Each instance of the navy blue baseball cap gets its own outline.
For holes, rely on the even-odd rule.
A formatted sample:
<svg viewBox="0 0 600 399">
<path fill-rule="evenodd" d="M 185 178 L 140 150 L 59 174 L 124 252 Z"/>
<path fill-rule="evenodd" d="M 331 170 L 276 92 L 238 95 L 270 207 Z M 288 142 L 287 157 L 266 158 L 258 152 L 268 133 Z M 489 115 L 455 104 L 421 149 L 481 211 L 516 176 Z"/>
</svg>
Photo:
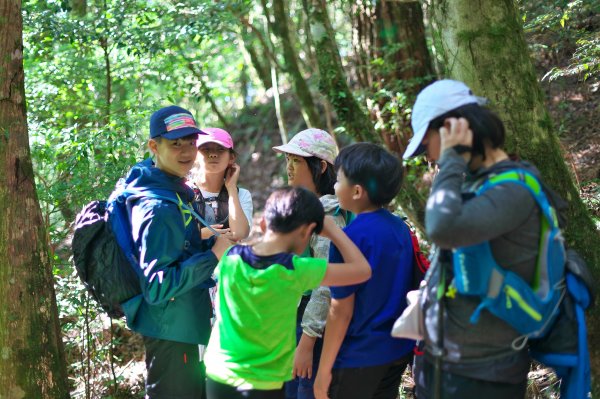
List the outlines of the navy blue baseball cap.
<svg viewBox="0 0 600 399">
<path fill-rule="evenodd" d="M 170 140 L 174 140 L 183 137 L 194 134 L 205 134 L 198 128 L 195 120 L 190 112 L 178 106 L 167 106 L 153 113 L 150 119 L 150 138 L 163 137 Z"/>
</svg>

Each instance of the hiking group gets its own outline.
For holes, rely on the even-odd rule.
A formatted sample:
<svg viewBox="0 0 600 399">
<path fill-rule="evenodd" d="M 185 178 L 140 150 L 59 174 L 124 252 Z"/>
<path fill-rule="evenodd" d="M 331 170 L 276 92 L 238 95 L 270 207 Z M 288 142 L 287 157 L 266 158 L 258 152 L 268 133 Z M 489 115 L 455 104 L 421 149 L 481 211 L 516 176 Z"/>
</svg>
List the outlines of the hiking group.
<svg viewBox="0 0 600 399">
<path fill-rule="evenodd" d="M 563 397 L 585 398 L 589 391 L 589 367 L 584 338 L 558 336 L 556 325 L 566 325 L 585 338 L 584 322 L 564 319 L 560 310 L 568 306 L 586 308 L 591 298 L 578 299 L 576 292 L 586 289 L 565 283 L 565 275 L 581 280 L 566 258 L 558 218 L 562 201 L 541 183 L 539 172 L 529 163 L 512 159 L 503 149 L 504 127 L 499 118 L 461 82 L 443 79 L 426 87 L 418 96 L 412 112 L 413 136 L 403 158 L 424 154 L 439 167 L 425 210 L 425 230 L 432 245 L 431 266 L 418 288 L 413 281 L 420 255 L 407 223 L 386 209 L 402 188 L 402 162 L 376 143 L 356 143 L 339 150 L 331 134 L 313 127 L 297 133 L 288 143 L 272 149 L 285 155 L 289 186 L 275 190 L 267 199 L 260 225 L 264 236 L 250 246 L 239 243 L 250 234 L 253 210 L 251 193 L 237 186 L 240 171 L 230 134 L 219 128 L 199 128 L 190 112 L 177 106 L 164 107 L 151 115 L 149 147 L 153 157 L 134 166 L 109 199 L 108 211 L 122 205 L 130 248 L 132 262 L 139 291 L 116 304 L 130 328 L 143 336 L 146 359 L 146 398 L 285 398 L 396 399 L 405 369 L 412 365 L 416 398 L 525 398 L 532 351 L 549 352 L 555 349 L 549 338 L 575 343 L 568 350 L 578 360 L 573 364 L 551 364 L 563 380 Z M 415 332 L 400 334 L 404 320 L 414 319 Z M 416 300 L 407 307 L 407 293 L 416 292 Z"/>
</svg>

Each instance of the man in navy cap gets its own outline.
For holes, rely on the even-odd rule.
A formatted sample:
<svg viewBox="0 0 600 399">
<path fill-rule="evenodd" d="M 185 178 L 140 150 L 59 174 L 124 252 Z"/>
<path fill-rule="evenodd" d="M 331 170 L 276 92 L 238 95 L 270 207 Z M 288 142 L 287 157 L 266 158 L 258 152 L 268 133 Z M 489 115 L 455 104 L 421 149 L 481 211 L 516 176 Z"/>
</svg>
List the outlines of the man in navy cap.
<svg viewBox="0 0 600 399">
<path fill-rule="evenodd" d="M 146 354 L 147 377 L 146 382 L 146 398 L 203 399 L 205 374 L 202 354 L 210 336 L 212 310 L 208 289 L 215 284 L 211 277 L 218 260 L 229 245 L 229 240 L 218 236 L 214 243 L 201 240 L 197 221 L 182 207 L 170 201 L 147 197 L 142 194 L 131 197 L 127 201 L 131 211 L 132 236 L 142 275 L 141 282 L 142 294 L 132 298 L 122 304 L 129 328 L 143 335 Z M 178 106 L 168 106 L 157 111 L 151 116 L 149 148 L 155 159 L 148 159 L 134 166 L 125 178 L 122 188 L 138 192 L 154 194 L 175 199 L 178 203 L 192 206 L 194 193 L 185 183 L 185 177 L 191 169 L 197 154 L 196 139 L 201 132 L 190 112 Z"/>
</svg>

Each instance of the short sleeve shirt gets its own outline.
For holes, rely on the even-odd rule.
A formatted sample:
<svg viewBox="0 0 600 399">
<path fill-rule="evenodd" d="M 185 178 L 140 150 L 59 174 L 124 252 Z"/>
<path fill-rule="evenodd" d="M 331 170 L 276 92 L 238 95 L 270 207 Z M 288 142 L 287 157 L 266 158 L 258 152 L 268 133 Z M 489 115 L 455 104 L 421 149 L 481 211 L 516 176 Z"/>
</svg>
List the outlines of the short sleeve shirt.
<svg viewBox="0 0 600 399">
<path fill-rule="evenodd" d="M 373 212 L 359 214 L 344 230 L 348 236 L 362 252 L 372 268 L 372 276 L 368 281 L 361 284 L 343 287 L 331 287 L 331 295 L 333 299 L 343 299 L 355 293 L 353 316 L 333 368 L 345 368 L 368 367 L 386 364 L 399 359 L 411 352 L 414 346 L 414 341 L 391 337 L 391 331 L 394 323 L 406 307 L 406 296 L 412 280 L 412 261 L 413 253 L 411 237 L 407 226 L 401 219 L 383 208 Z M 332 245 L 330 255 L 330 263 L 342 263 L 342 258 L 336 247 Z"/>
<path fill-rule="evenodd" d="M 219 285 L 216 309 L 217 315 L 205 358 L 207 374 L 211 379 L 232 386 L 248 389 L 278 389 L 291 377 L 295 344 L 296 308 L 304 291 L 316 288 L 324 278 L 327 264 L 326 259 L 306 258 L 284 253 L 265 257 L 254 254 L 250 246 L 236 245 L 222 258 L 217 269 Z"/>
</svg>

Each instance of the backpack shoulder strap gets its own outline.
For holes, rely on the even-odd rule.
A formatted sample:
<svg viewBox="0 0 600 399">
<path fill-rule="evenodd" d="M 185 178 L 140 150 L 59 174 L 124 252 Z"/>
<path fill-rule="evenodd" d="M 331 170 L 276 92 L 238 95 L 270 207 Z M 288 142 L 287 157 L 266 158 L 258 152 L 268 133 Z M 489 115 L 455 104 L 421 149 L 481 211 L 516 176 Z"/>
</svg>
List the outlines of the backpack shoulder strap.
<svg viewBox="0 0 600 399">
<path fill-rule="evenodd" d="M 115 198 L 118 202 L 120 198 L 124 199 L 127 201 L 142 198 L 148 198 L 157 199 L 170 202 L 176 204 L 182 212 L 185 222 L 185 215 L 188 214 L 195 218 L 203 225 L 209 229 L 216 236 L 221 235 L 217 231 L 210 226 L 208 222 L 203 218 L 190 206 L 184 203 L 178 194 L 176 192 L 177 199 L 150 192 L 126 189 L 121 191 Z M 111 194 L 111 200 L 113 197 Z"/>
<path fill-rule="evenodd" d="M 558 218 L 555 210 L 550 204 L 540 181 L 529 171 L 522 169 L 514 169 L 493 176 L 483 183 L 481 187 L 477 191 L 477 196 L 488 190 L 498 185 L 508 183 L 517 184 L 527 189 L 532 195 L 548 222 L 551 228 L 559 228 Z"/>
</svg>

